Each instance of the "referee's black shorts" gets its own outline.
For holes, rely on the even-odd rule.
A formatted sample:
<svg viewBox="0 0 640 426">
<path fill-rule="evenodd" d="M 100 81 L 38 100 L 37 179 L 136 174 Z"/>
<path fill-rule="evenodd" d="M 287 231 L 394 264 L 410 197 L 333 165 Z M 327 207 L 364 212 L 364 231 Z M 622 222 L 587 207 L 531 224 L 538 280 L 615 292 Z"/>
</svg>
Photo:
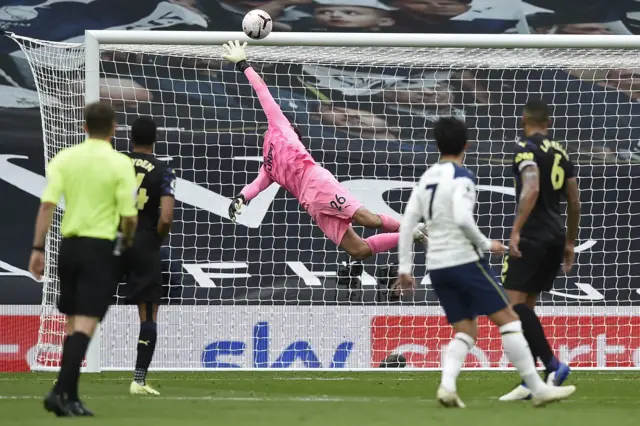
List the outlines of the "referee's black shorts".
<svg viewBox="0 0 640 426">
<path fill-rule="evenodd" d="M 162 276 L 160 252 L 161 241 L 156 232 L 137 232 L 133 245 L 121 255 L 120 277 L 124 277 L 125 284 L 118 287 L 118 298 L 129 304 L 136 304 L 147 303 L 160 304 L 163 290 L 162 285 Z"/>
<path fill-rule="evenodd" d="M 503 287 L 508 290 L 512 290 L 530 294 L 536 294 L 545 291 L 550 291 L 559 272 L 564 256 L 564 245 L 556 242 L 550 243 L 546 243 L 527 240 L 521 240 L 519 247 L 522 256 L 519 258 L 514 258 L 507 255 L 505 258 L 502 270 L 502 275 Z"/>
<path fill-rule="evenodd" d="M 58 300 L 58 308 L 60 312 L 69 316 L 80 315 L 98 318 L 102 320 L 107 312 L 117 286 L 115 257 L 113 253 L 114 249 L 114 242 L 110 240 L 80 237 L 63 238 L 58 257 L 58 274 L 60 282 L 60 292 Z"/>
</svg>

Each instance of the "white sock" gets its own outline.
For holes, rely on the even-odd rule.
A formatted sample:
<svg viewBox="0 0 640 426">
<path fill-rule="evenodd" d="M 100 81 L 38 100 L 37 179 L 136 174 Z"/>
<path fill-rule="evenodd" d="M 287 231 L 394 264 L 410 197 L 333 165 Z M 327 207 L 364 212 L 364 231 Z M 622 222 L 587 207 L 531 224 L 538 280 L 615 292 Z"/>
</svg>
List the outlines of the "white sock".
<svg viewBox="0 0 640 426">
<path fill-rule="evenodd" d="M 468 351 L 474 346 L 475 342 L 472 337 L 464 333 L 456 333 L 453 339 L 451 340 L 443 354 L 442 361 L 442 373 L 441 386 L 449 392 L 456 392 L 456 381 L 466 358 Z"/>
<path fill-rule="evenodd" d="M 520 321 L 514 321 L 500 327 L 499 330 L 502 336 L 502 342 L 504 350 L 509 360 L 516 368 L 524 381 L 533 394 L 537 394 L 543 390 L 546 386 L 536 370 L 535 363 L 528 344 L 522 332 L 522 325 Z"/>
</svg>

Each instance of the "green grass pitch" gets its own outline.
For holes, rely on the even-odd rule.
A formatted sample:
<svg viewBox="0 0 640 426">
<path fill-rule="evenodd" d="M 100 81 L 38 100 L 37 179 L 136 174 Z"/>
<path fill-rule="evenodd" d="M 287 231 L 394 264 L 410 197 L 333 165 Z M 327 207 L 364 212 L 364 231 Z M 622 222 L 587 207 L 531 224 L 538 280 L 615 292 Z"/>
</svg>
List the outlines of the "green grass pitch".
<svg viewBox="0 0 640 426">
<path fill-rule="evenodd" d="M 533 409 L 529 402 L 501 403 L 496 398 L 510 389 L 517 383 L 516 373 L 462 372 L 459 383 L 459 393 L 469 408 L 462 410 L 440 408 L 434 400 L 439 372 L 254 372 L 227 371 L 200 373 L 150 373 L 150 382 L 162 393 L 162 397 L 137 397 L 128 395 L 131 373 L 84 374 L 81 383 L 81 393 L 88 407 L 96 412 L 97 418 L 77 419 L 57 419 L 42 409 L 42 398 L 52 385 L 53 374 L 0 374 L 0 425 L 37 426 L 70 422 L 95 426 L 153 426 L 222 425 L 226 426 L 263 425 L 290 425 L 347 426 L 402 425 L 492 426 L 506 425 L 527 426 L 627 426 L 640 424 L 640 373 L 612 372 L 574 372 L 568 381 L 579 388 L 570 400 L 540 409 Z"/>
</svg>

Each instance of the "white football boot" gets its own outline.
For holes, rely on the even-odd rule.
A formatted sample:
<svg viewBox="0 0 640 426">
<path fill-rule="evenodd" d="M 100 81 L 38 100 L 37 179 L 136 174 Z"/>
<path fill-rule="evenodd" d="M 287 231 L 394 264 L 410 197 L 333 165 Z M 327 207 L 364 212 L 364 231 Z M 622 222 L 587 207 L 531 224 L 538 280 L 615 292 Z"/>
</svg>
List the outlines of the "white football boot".
<svg viewBox="0 0 640 426">
<path fill-rule="evenodd" d="M 466 406 L 458 396 L 457 393 L 448 391 L 442 387 L 439 387 L 437 393 L 437 399 L 440 404 L 445 407 L 450 408 L 466 408 Z"/>
<path fill-rule="evenodd" d="M 568 386 L 563 386 L 559 387 L 547 385 L 544 391 L 539 394 L 533 396 L 532 399 L 534 407 L 543 407 L 551 403 L 563 400 L 567 398 L 575 392 L 576 387 L 572 385 Z"/>
<path fill-rule="evenodd" d="M 500 397 L 498 401 L 515 401 L 528 400 L 532 398 L 532 394 L 530 390 L 525 386 L 523 384 L 519 384 L 518 386 L 508 393 Z"/>
</svg>

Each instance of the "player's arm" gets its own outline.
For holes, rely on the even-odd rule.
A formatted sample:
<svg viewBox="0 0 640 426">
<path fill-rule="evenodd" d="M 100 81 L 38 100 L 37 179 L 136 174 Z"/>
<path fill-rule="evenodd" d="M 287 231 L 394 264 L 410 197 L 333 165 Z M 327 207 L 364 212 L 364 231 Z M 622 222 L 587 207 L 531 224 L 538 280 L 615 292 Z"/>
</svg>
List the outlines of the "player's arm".
<svg viewBox="0 0 640 426">
<path fill-rule="evenodd" d="M 136 181 L 135 170 L 132 163 L 128 158 L 123 156 L 122 164 L 118 170 L 119 174 L 116 189 L 116 210 L 121 218 L 120 228 L 122 232 L 122 236 L 125 246 L 130 246 L 133 242 L 138 221 L 137 215 L 138 213 L 135 203 L 138 186 Z"/>
<path fill-rule="evenodd" d="M 394 287 L 398 293 L 405 289 L 413 290 L 415 284 L 415 280 L 412 275 L 413 257 L 412 245 L 413 239 L 413 231 L 423 215 L 422 203 L 418 194 L 421 189 L 420 185 L 413 190 L 404 212 L 403 218 L 400 225 L 399 234 L 398 254 L 399 258 L 398 278 L 394 284 Z"/>
<path fill-rule="evenodd" d="M 175 174 L 171 168 L 166 168 L 163 174 L 160 195 L 160 215 L 157 227 L 157 231 L 163 241 L 167 237 L 171 229 L 174 215 L 175 196 L 176 178 Z"/>
<path fill-rule="evenodd" d="M 477 226 L 474 213 L 476 194 L 475 184 L 469 179 L 456 179 L 452 196 L 452 200 L 453 218 L 456 225 L 460 228 L 467 239 L 476 247 L 482 250 L 487 250 L 496 253 L 500 253 L 504 251 L 504 247 L 501 242 L 491 240 L 484 235 Z"/>
<path fill-rule="evenodd" d="M 234 197 L 229 207 L 229 218 L 235 222 L 236 216 L 240 214 L 241 207 L 246 204 L 260 193 L 270 186 L 273 182 L 272 180 L 262 166 L 257 177 L 249 184 L 244 187 L 238 195 Z"/>
<path fill-rule="evenodd" d="M 398 252 L 399 266 L 398 270 L 399 274 L 406 274 L 411 275 L 412 271 L 413 255 L 412 247 L 413 241 L 413 231 L 423 216 L 422 204 L 417 192 L 423 190 L 419 185 L 413 191 L 405 209 L 399 230 Z"/>
<path fill-rule="evenodd" d="M 516 216 L 512 229 L 510 241 L 514 242 L 519 242 L 519 236 L 522 229 L 534 208 L 537 202 L 539 194 L 539 170 L 536 164 L 532 162 L 519 168 L 522 187 L 519 200 L 518 200 Z M 517 247 L 515 247 L 515 253 L 510 254 L 518 256 Z"/>
<path fill-rule="evenodd" d="M 47 184 L 41 197 L 41 202 L 36 219 L 32 249 L 32 252 L 29 263 L 29 270 L 36 279 L 40 280 L 44 272 L 44 256 L 46 236 L 50 228 L 54 211 L 62 196 L 63 192 L 63 177 L 61 171 L 62 170 L 60 155 L 53 158 L 49 163 L 47 167 Z"/>
<path fill-rule="evenodd" d="M 33 244 L 34 250 L 44 250 L 46 235 L 48 232 L 52 221 L 53 213 L 63 194 L 63 179 L 61 161 L 60 156 L 56 156 L 48 164 L 46 173 L 47 177 L 47 183 L 41 197 L 41 202 L 36 221 Z"/>
<path fill-rule="evenodd" d="M 564 271 L 569 272 L 572 268 L 574 259 L 575 243 L 578 237 L 581 205 L 579 195 L 579 190 L 577 180 L 574 174 L 573 165 L 568 159 L 564 166 L 566 179 L 565 186 L 565 194 L 567 201 L 567 229 L 564 256 Z"/>
<path fill-rule="evenodd" d="M 283 114 L 279 106 L 275 101 L 261 77 L 255 72 L 247 62 L 244 48 L 246 43 L 241 45 L 239 41 L 231 41 L 223 45 L 227 54 L 222 57 L 236 64 L 236 68 L 240 71 L 243 72 L 256 92 L 257 96 L 269 123 L 280 121 L 288 122 L 287 118 Z"/>
</svg>

